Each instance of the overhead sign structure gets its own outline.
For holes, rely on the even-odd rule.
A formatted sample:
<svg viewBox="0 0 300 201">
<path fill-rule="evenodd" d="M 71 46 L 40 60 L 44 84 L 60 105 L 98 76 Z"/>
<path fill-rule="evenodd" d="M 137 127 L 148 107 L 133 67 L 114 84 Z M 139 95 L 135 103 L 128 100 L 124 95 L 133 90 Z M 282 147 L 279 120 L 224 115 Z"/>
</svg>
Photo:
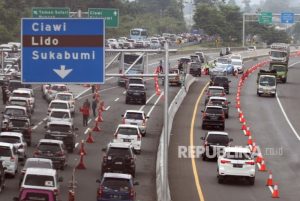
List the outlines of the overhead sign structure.
<svg viewBox="0 0 300 201">
<path fill-rule="evenodd" d="M 70 14 L 70 8 L 60 7 L 33 7 L 32 10 L 32 17 L 35 18 L 69 18 Z"/>
<path fill-rule="evenodd" d="M 103 19 L 86 19 L 82 18 L 74 19 L 59 19 L 23 18 L 21 22 L 22 54 L 22 81 L 26 83 L 104 83 L 105 79 L 105 51 L 104 47 L 105 27 L 105 23 Z"/>
<path fill-rule="evenodd" d="M 281 13 L 281 23 L 294 23 L 294 13 L 288 12 L 285 12 Z"/>
<path fill-rule="evenodd" d="M 259 16 L 259 24 L 272 24 L 272 12 L 261 12 Z"/>
<path fill-rule="evenodd" d="M 89 8 L 88 10 L 88 14 L 89 18 L 104 18 L 105 20 L 106 28 L 117 28 L 119 25 L 119 9 L 109 8 Z"/>
</svg>

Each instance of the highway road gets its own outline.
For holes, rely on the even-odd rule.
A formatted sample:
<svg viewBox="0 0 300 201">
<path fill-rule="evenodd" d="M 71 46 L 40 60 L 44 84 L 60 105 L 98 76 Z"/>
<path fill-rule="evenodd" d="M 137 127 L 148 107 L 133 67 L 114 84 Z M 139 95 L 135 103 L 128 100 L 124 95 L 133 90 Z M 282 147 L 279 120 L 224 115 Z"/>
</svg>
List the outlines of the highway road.
<svg viewBox="0 0 300 201">
<path fill-rule="evenodd" d="M 299 152 L 299 131 L 300 133 L 299 114 L 299 76 L 300 62 L 299 58 L 290 59 L 290 68 L 289 72 L 288 83 L 284 84 L 278 84 L 278 98 L 260 97 L 256 95 L 256 71 L 246 80 L 241 93 L 241 107 L 256 143 L 260 146 L 261 151 L 266 161 L 267 169 L 272 171 L 274 182 L 279 184 L 280 200 L 291 201 L 298 200 L 300 195 L 299 190 L 299 157 L 297 157 Z M 202 116 L 201 112 L 204 108 L 204 99 L 203 90 L 208 81 L 208 78 L 199 81 L 192 85 L 188 94 L 181 106 L 174 120 L 169 151 L 169 176 L 171 195 L 173 201 L 188 200 L 214 201 L 219 199 L 226 200 L 240 200 L 251 201 L 272 200 L 270 188 L 266 187 L 266 183 L 268 176 L 268 172 L 261 172 L 257 170 L 255 185 L 250 187 L 246 182 L 240 180 L 232 180 L 224 184 L 218 184 L 217 179 L 217 168 L 216 161 L 204 161 L 200 158 L 195 158 L 194 161 L 190 158 L 178 158 L 178 146 L 202 145 L 202 141 L 200 137 L 205 135 L 206 131 L 201 129 Z M 232 77 L 229 98 L 231 102 L 230 117 L 226 121 L 226 127 L 225 131 L 229 133 L 230 137 L 234 139 L 233 145 L 245 146 L 247 143 L 247 139 L 241 131 L 241 125 L 238 120 L 238 115 L 235 105 L 238 78 Z M 248 67 L 255 65 L 258 61 L 248 61 L 246 65 Z"/>
</svg>

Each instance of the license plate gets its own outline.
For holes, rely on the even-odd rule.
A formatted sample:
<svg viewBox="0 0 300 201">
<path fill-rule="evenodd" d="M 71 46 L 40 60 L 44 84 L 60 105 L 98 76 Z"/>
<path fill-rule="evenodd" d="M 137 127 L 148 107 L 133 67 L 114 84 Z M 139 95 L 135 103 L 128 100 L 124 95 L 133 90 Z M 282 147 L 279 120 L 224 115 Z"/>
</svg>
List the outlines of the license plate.
<svg viewBox="0 0 300 201">
<path fill-rule="evenodd" d="M 131 142 L 131 140 L 129 139 L 123 139 L 123 142 Z"/>
<path fill-rule="evenodd" d="M 133 93 L 133 95 L 137 95 L 137 96 L 141 94 L 137 93 Z"/>
<path fill-rule="evenodd" d="M 137 125 L 137 123 L 129 123 L 132 125 Z"/>
<path fill-rule="evenodd" d="M 124 163 L 122 162 L 115 162 L 115 165 L 122 165 Z"/>
<path fill-rule="evenodd" d="M 238 168 L 242 168 L 243 166 L 243 164 L 233 164 L 233 167 Z"/>
</svg>

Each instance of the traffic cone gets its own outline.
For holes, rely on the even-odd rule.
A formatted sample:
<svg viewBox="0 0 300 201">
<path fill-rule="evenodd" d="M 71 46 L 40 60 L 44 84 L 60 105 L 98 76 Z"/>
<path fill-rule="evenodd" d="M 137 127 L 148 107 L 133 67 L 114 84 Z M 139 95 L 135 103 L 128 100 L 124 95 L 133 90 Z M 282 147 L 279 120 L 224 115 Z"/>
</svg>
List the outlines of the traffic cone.
<svg viewBox="0 0 300 201">
<path fill-rule="evenodd" d="M 240 120 L 240 123 L 245 124 L 246 121 L 243 115 L 239 120 Z M 242 129 L 243 131 L 243 128 Z"/>
<path fill-rule="evenodd" d="M 156 91 L 156 95 L 158 95 L 158 97 L 161 93 L 161 90 L 158 88 Z"/>
<path fill-rule="evenodd" d="M 243 131 L 247 129 L 247 128 L 245 121 L 242 125 L 241 130 L 243 130 Z"/>
<path fill-rule="evenodd" d="M 259 152 L 256 158 L 256 163 L 262 163 L 263 159 L 261 152 L 260 154 Z"/>
<path fill-rule="evenodd" d="M 76 167 L 76 169 L 86 169 L 86 165 L 85 167 L 83 160 L 84 155 L 82 152 L 80 155 L 80 159 L 79 163 Z"/>
<path fill-rule="evenodd" d="M 244 116 L 242 111 L 240 111 L 239 114 L 239 118 L 243 118 Z"/>
<path fill-rule="evenodd" d="M 244 135 L 249 136 L 251 135 L 251 131 L 250 131 L 249 127 L 247 127 L 246 132 L 247 133 Z"/>
<path fill-rule="evenodd" d="M 69 190 L 68 193 L 68 201 L 75 201 L 75 194 L 73 190 Z"/>
<path fill-rule="evenodd" d="M 238 95 L 236 98 L 237 103 L 239 100 L 240 102 L 240 97 Z"/>
<path fill-rule="evenodd" d="M 240 101 L 237 101 L 236 106 L 236 108 L 240 108 Z"/>
<path fill-rule="evenodd" d="M 97 121 L 95 121 L 95 125 L 92 130 L 92 131 L 96 132 L 100 132 L 101 130 L 99 126 L 98 125 L 99 122 Z"/>
<path fill-rule="evenodd" d="M 84 141 L 82 140 L 81 139 L 80 146 L 79 154 L 83 154 L 86 155 L 86 152 L 84 146 Z"/>
<path fill-rule="evenodd" d="M 103 100 L 100 104 L 100 108 L 102 111 L 106 111 L 105 107 L 104 106 L 104 102 Z"/>
<path fill-rule="evenodd" d="M 101 122 L 103 122 L 102 111 L 100 108 L 98 111 L 98 115 L 96 121 L 100 123 Z"/>
<path fill-rule="evenodd" d="M 278 185 L 276 184 L 274 184 L 274 190 L 273 188 L 272 198 L 279 198 L 279 194 Z"/>
<path fill-rule="evenodd" d="M 266 186 L 273 186 L 273 182 L 272 173 L 273 172 L 269 171 L 269 176 L 267 180 Z"/>
<path fill-rule="evenodd" d="M 262 160 L 261 165 L 259 171 L 267 171 L 266 165 L 264 160 Z"/>
<path fill-rule="evenodd" d="M 93 130 L 89 129 L 88 134 L 88 138 L 86 140 L 87 143 L 94 143 L 94 140 L 92 136 L 92 131 Z M 97 126 L 97 123 L 96 124 Z"/>
<path fill-rule="evenodd" d="M 248 145 L 252 145 L 253 143 L 252 136 L 249 136 L 247 142 Z"/>
</svg>

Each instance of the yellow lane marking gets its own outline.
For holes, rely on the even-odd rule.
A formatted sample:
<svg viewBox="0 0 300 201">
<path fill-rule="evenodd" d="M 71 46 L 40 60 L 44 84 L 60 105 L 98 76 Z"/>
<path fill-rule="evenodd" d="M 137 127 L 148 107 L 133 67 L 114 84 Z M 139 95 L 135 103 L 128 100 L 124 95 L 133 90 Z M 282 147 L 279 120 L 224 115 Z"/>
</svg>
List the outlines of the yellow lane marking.
<svg viewBox="0 0 300 201">
<path fill-rule="evenodd" d="M 194 109 L 191 123 L 190 132 L 190 144 L 191 150 L 193 150 L 194 144 L 194 131 L 195 121 L 198 109 L 198 106 L 203 95 L 205 91 L 205 90 L 209 84 L 208 82 L 203 89 L 198 97 L 198 98 L 194 107 Z M 192 155 L 191 160 L 192 164 L 192 168 L 194 176 L 196 186 L 198 193 L 199 199 L 200 201 L 204 201 L 204 198 L 200 183 L 199 178 L 195 161 L 195 159 Z"/>
</svg>

